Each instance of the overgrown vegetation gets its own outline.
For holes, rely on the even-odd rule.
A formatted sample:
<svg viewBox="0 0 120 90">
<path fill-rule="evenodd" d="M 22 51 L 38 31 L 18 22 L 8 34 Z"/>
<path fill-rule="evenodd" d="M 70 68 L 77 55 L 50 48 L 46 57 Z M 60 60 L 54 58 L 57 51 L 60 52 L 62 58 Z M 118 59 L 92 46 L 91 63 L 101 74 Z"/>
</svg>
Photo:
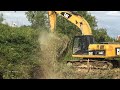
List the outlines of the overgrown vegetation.
<svg viewBox="0 0 120 90">
<path fill-rule="evenodd" d="M 48 33 L 49 29 L 48 23 L 48 19 L 46 15 L 47 11 L 29 11 L 25 13 L 28 19 L 32 24 L 31 26 L 11 27 L 7 25 L 1 24 L 2 21 L 4 20 L 2 15 L 1 14 L 0 24 L 0 72 L 2 72 L 3 76 L 3 78 L 8 79 L 17 79 L 44 78 L 62 78 L 67 79 L 82 78 L 119 78 L 119 76 L 112 76 L 112 72 L 116 72 L 116 70 L 111 72 L 109 71 L 105 72 L 103 72 L 99 71 L 98 73 L 93 71 L 89 72 L 90 73 L 83 72 L 79 74 L 75 72 L 76 71 L 72 68 L 68 67 L 64 64 L 64 60 L 69 60 L 73 58 L 71 58 L 72 48 L 72 43 L 73 37 L 77 35 L 81 35 L 81 33 L 79 29 L 71 23 L 62 17 L 58 16 L 57 23 L 56 33 L 52 34 Z M 77 13 L 81 15 L 89 22 L 93 32 L 93 34 L 95 38 L 97 43 L 101 42 L 99 41 L 101 36 L 105 38 L 105 41 L 113 41 L 113 37 L 112 39 L 107 33 L 107 30 L 103 28 L 98 28 L 97 25 L 96 18 L 86 11 L 77 11 Z M 118 74 L 119 73 L 115 74 L 118 75 Z M 117 72 L 119 71 L 118 69 Z"/>
<path fill-rule="evenodd" d="M 0 71 L 3 72 L 3 77 L 6 78 L 31 78 L 30 72 L 31 68 L 32 68 L 36 65 L 37 61 L 37 56 L 36 56 L 39 49 L 38 40 L 37 41 L 39 33 L 39 31 L 38 30 L 34 30 L 28 27 L 18 27 L 20 28 L 15 27 L 11 27 L 7 25 L 0 24 L 0 39 L 1 37 L 0 42 Z"/>
</svg>

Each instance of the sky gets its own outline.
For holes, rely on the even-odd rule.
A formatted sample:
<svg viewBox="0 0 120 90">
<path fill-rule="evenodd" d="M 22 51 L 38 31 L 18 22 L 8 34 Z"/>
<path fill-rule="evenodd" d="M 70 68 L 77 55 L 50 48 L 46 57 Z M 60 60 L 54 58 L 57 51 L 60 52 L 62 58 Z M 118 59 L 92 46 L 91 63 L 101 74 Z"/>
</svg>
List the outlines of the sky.
<svg viewBox="0 0 120 90">
<path fill-rule="evenodd" d="M 91 11 L 91 13 L 90 11 L 91 15 L 95 16 L 97 20 L 98 24 L 98 27 L 101 28 L 106 28 L 107 30 L 108 35 L 115 38 L 119 35 L 120 35 L 120 11 Z"/>
<path fill-rule="evenodd" d="M 119 35 L 120 35 L 120 28 L 119 30 L 120 26 L 120 11 L 89 11 L 91 14 L 92 15 L 96 17 L 98 23 L 98 27 L 101 28 L 106 28 L 107 30 L 108 35 L 112 37 L 116 37 L 115 38 Z M 0 11 L 0 13 L 3 13 L 5 19 L 4 23 L 6 22 L 10 24 L 11 25 L 12 23 L 16 23 L 18 26 L 25 25 L 30 25 L 30 23 L 27 19 L 25 13 L 25 11 L 15 11 L 17 12 L 11 11 Z"/>
<path fill-rule="evenodd" d="M 0 13 L 3 13 L 3 16 L 5 20 L 4 19 L 4 24 L 6 22 L 11 25 L 14 23 L 15 23 L 19 26 L 24 25 L 30 25 L 31 24 L 27 19 L 25 13 L 25 11 L 15 11 L 17 12 L 13 11 L 0 11 Z"/>
</svg>

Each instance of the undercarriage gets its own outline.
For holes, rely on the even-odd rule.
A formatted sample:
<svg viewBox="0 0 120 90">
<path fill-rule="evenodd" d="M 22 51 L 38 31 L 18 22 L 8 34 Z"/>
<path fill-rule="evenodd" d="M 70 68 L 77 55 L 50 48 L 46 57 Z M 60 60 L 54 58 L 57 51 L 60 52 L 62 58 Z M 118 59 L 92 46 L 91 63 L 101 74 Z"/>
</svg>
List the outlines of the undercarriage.
<svg viewBox="0 0 120 90">
<path fill-rule="evenodd" d="M 119 67 L 120 66 L 119 62 L 120 63 L 118 60 L 103 60 L 105 61 L 97 60 L 87 59 L 83 59 L 78 61 L 73 60 L 71 61 L 67 61 L 67 65 L 70 66 L 74 67 L 72 68 L 86 69 L 101 69 L 105 70 L 108 69 L 106 70 Z"/>
</svg>

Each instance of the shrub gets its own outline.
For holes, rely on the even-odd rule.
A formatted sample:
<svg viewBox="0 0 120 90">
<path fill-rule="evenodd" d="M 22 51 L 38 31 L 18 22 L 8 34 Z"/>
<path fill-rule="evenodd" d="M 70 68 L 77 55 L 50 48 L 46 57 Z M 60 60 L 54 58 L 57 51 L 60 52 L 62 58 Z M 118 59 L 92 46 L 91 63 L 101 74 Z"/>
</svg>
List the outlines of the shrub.
<svg viewBox="0 0 120 90">
<path fill-rule="evenodd" d="M 36 54 L 39 50 L 38 38 L 39 32 L 38 30 L 34 30 L 29 27 L 11 27 L 7 25 L 0 24 L 0 39 L 1 37 L 0 42 L 0 71 L 3 72 L 3 77 L 6 78 L 31 78 L 30 72 L 31 68 L 35 66 L 36 64 L 37 66 L 37 62 L 36 55 L 38 54 Z"/>
</svg>

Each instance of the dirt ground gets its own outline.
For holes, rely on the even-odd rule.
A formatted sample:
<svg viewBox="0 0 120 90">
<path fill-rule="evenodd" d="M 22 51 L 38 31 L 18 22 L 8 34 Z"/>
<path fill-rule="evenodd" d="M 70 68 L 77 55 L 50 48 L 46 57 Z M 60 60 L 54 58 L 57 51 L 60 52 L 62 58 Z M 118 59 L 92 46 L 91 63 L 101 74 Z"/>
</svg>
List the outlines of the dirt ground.
<svg viewBox="0 0 120 90">
<path fill-rule="evenodd" d="M 107 70 L 103 70 L 93 69 L 95 70 L 91 69 L 93 70 L 82 69 L 76 70 L 75 74 L 76 72 L 76 78 L 81 79 L 120 79 L 120 68 L 113 68 L 115 69 Z"/>
</svg>

